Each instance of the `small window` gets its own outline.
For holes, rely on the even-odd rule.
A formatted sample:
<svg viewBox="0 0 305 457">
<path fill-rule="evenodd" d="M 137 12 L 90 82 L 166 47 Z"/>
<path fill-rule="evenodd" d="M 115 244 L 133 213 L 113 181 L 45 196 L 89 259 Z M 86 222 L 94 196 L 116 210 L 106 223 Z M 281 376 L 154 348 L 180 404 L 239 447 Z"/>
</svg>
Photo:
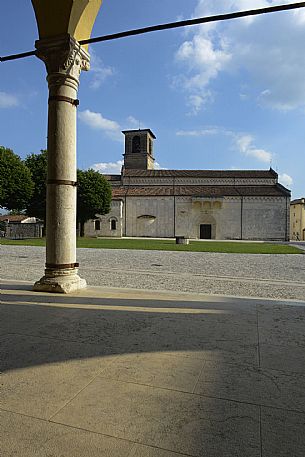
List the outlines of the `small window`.
<svg viewBox="0 0 305 457">
<path fill-rule="evenodd" d="M 117 221 L 113 219 L 111 221 L 111 230 L 116 230 L 117 228 Z"/>
<path fill-rule="evenodd" d="M 100 230 L 101 228 L 101 221 L 99 220 L 95 220 L 94 225 L 96 231 Z"/>
</svg>

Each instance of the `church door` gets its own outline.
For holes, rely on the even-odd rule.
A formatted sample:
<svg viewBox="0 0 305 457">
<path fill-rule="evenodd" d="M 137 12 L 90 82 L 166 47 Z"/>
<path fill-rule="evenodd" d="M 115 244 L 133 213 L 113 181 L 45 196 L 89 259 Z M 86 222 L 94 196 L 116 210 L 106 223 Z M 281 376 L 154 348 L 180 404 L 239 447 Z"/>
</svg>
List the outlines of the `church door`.
<svg viewBox="0 0 305 457">
<path fill-rule="evenodd" d="M 212 235 L 212 228 L 211 224 L 201 224 L 200 227 L 200 239 L 211 239 Z"/>
</svg>

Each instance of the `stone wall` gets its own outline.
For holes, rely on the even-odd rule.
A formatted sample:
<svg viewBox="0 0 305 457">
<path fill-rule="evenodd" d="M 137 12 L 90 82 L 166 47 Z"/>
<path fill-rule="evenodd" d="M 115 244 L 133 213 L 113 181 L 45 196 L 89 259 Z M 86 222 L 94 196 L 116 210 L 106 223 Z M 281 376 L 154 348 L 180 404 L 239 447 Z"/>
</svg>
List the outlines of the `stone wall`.
<svg viewBox="0 0 305 457">
<path fill-rule="evenodd" d="M 42 232 L 43 224 L 39 223 L 9 223 L 7 224 L 6 233 L 6 237 L 8 238 L 15 239 L 34 238 L 38 238 L 42 237 Z"/>
<path fill-rule="evenodd" d="M 174 197 L 128 197 L 126 200 L 126 224 L 124 232 L 125 236 L 136 237 L 136 236 L 151 237 L 174 237 Z"/>
<path fill-rule="evenodd" d="M 289 232 L 289 198 L 283 197 L 229 197 L 217 198 L 191 197 L 168 197 L 162 196 L 154 197 L 127 197 L 125 201 L 113 201 L 111 212 L 106 216 L 100 216 L 101 225 L 100 230 L 95 230 L 95 221 L 88 222 L 85 228 L 87 236 L 105 236 L 150 237 L 163 238 L 179 236 L 184 236 L 194 239 L 200 239 L 200 225 L 211 225 L 211 238 L 221 240 L 287 240 Z M 117 222 L 117 230 L 111 230 L 111 222 L 114 218 Z"/>
<path fill-rule="evenodd" d="M 123 233 L 123 202 L 120 200 L 116 201 L 112 201 L 111 206 L 110 212 L 106 215 L 96 215 L 96 219 L 89 221 L 85 223 L 85 236 L 92 237 L 122 237 Z"/>
</svg>

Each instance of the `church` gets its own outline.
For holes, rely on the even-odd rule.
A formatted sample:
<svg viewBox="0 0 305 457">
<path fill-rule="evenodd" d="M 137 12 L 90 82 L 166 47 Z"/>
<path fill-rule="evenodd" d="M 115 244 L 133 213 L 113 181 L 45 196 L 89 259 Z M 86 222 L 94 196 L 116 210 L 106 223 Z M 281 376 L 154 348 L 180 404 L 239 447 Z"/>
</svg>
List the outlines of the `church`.
<svg viewBox="0 0 305 457">
<path fill-rule="evenodd" d="M 149 129 L 123 131 L 125 138 L 124 162 L 121 174 L 105 176 L 112 186 L 112 202 L 110 214 L 102 216 L 96 215 L 96 219 L 88 221 L 85 225 L 85 235 L 97 237 L 139 237 L 172 238 L 180 236 L 193 239 L 236 240 L 266 240 L 289 241 L 289 231 L 290 191 L 278 183 L 278 175 L 272 168 L 265 170 L 154 170 L 154 146 L 155 134 Z"/>
</svg>

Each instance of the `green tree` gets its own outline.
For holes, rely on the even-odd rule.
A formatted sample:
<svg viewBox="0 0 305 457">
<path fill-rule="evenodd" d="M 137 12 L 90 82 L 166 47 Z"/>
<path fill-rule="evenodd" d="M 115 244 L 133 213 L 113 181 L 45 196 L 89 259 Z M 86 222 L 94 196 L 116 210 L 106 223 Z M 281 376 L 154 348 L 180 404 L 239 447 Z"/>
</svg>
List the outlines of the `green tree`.
<svg viewBox="0 0 305 457">
<path fill-rule="evenodd" d="M 34 186 L 30 172 L 18 155 L 17 155 L 10 149 L 0 146 L 0 207 L 10 210 L 23 211 L 26 207 L 28 202 L 32 195 Z"/>
<path fill-rule="evenodd" d="M 34 182 L 34 191 L 32 197 L 30 198 L 26 207 L 26 211 L 28 215 L 37 217 L 45 221 L 46 207 L 46 190 L 47 168 L 47 150 L 41 150 L 40 154 L 31 154 L 27 156 L 24 162 L 28 169 L 30 170 L 33 182 Z"/>
<path fill-rule="evenodd" d="M 112 196 L 110 183 L 98 172 L 90 169 L 85 171 L 81 170 L 77 171 L 78 188 L 77 197 L 77 222 L 80 223 L 80 236 L 84 236 L 84 223 L 90 219 L 95 218 L 96 213 L 101 215 L 106 214 L 110 211 L 111 198 Z"/>
</svg>

